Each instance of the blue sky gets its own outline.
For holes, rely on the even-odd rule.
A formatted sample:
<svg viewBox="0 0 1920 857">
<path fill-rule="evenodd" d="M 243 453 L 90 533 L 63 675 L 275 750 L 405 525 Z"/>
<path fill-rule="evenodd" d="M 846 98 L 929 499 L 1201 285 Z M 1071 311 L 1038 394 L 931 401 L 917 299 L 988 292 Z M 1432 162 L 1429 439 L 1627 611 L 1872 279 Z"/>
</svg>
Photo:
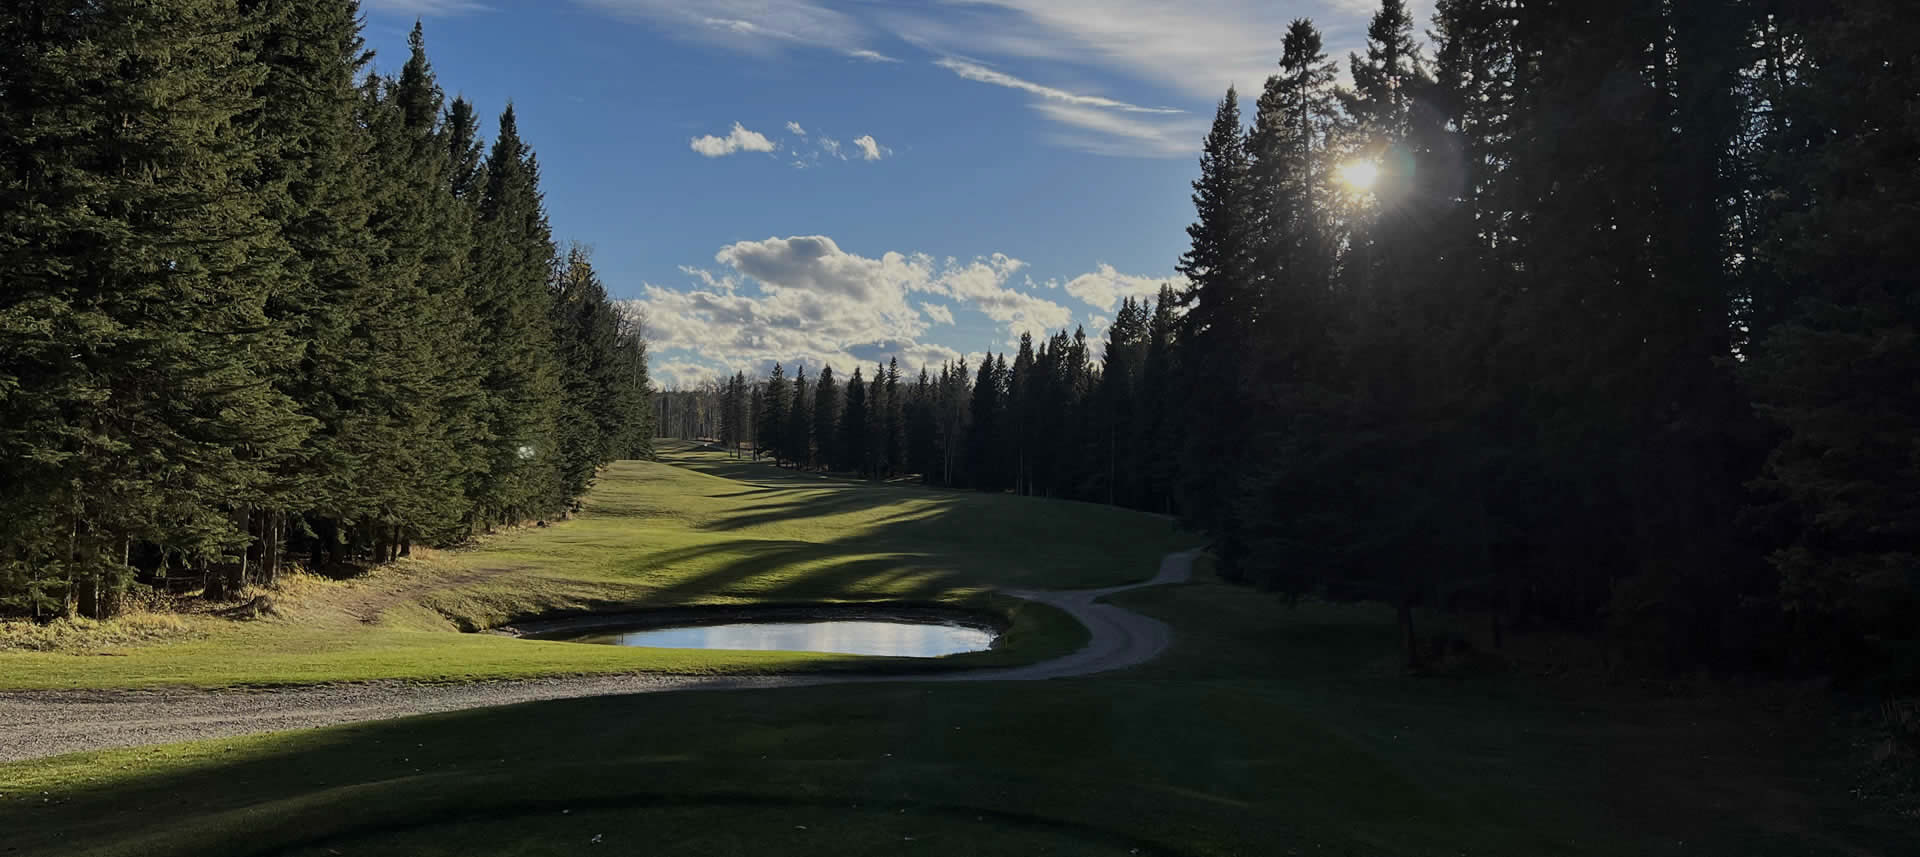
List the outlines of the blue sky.
<svg viewBox="0 0 1920 857">
<path fill-rule="evenodd" d="M 544 191 L 557 237 L 588 244 L 612 294 L 646 315 L 658 382 L 686 384 L 740 369 L 757 375 L 776 360 L 838 370 L 897 356 L 907 368 L 1006 348 L 1020 333 L 1083 325 L 1097 338 L 1122 295 L 1148 293 L 1169 279 L 1185 241 L 1198 144 L 1228 82 L 1257 93 L 1291 17 L 1313 17 L 1336 57 L 1360 45 L 1372 0 L 915 0 L 906 3 L 847 0 L 363 0 L 377 67 L 391 73 L 405 60 L 405 34 L 417 16 L 425 21 L 429 54 L 448 94 L 464 94 L 491 118 L 511 99 L 542 164 Z M 1431 2 L 1414 4 L 1423 21 Z"/>
</svg>

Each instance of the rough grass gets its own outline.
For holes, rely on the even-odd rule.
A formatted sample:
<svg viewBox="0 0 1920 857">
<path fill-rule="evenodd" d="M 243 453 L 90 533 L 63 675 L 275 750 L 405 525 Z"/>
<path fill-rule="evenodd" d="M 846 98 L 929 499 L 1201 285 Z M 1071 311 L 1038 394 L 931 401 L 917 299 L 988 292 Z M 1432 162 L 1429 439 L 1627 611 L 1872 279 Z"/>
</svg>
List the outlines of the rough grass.
<svg viewBox="0 0 1920 857">
<path fill-rule="evenodd" d="M 0 652 L 88 652 L 150 643 L 192 635 L 203 626 L 193 618 L 169 612 L 140 611 L 127 614 L 110 621 L 98 621 L 85 618 L 63 619 L 42 623 L 21 620 L 0 621 Z"/>
<path fill-rule="evenodd" d="M 505 530 L 464 551 L 426 552 L 345 582 L 297 574 L 274 595 L 275 615 L 243 622 L 206 615 L 182 616 L 173 639 L 141 632 L 146 618 L 50 632 L 60 642 L 0 650 L 0 689 L 271 685 L 387 679 L 450 681 L 629 672 L 700 674 L 989 666 L 1028 661 L 1070 652 L 1084 639 L 1084 630 L 1063 613 L 990 594 L 997 587 L 1069 588 L 1127 583 L 1152 576 L 1160 554 L 1192 543 L 1162 518 L 1095 505 L 872 484 L 793 473 L 684 446 L 669 446 L 660 462 L 618 462 L 603 474 L 579 518 L 549 526 Z M 697 652 L 528 641 L 456 631 L 493 628 L 514 619 L 559 612 L 714 604 L 853 602 L 880 600 L 928 602 L 1009 613 L 1015 625 L 996 650 L 927 662 L 809 653 Z"/>
</svg>

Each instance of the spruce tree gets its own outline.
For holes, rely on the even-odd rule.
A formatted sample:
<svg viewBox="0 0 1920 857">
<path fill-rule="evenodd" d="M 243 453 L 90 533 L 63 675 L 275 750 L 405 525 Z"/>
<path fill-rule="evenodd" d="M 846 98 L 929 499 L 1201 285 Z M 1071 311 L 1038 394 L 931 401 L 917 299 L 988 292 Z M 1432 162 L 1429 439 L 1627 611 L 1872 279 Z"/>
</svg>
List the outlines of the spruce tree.
<svg viewBox="0 0 1920 857">
<path fill-rule="evenodd" d="M 892 408 L 888 389 L 886 366 L 876 364 L 876 370 L 868 386 L 866 402 L 865 454 L 861 465 L 863 472 L 874 478 L 881 478 L 888 475 L 888 415 Z"/>
<path fill-rule="evenodd" d="M 837 448 L 841 457 L 840 468 L 864 476 L 870 473 L 864 468 L 868 457 L 869 438 L 868 433 L 868 388 L 862 377 L 861 370 L 858 366 L 848 381 L 839 423 L 839 437 Z"/>
<path fill-rule="evenodd" d="M 782 434 L 782 439 L 786 449 L 786 457 L 793 462 L 797 470 L 809 467 L 813 459 L 811 400 L 805 374 L 804 367 L 796 367 L 794 378 L 792 399 L 787 411 L 787 421 Z"/>
<path fill-rule="evenodd" d="M 844 469 L 838 443 L 840 437 L 839 426 L 841 395 L 830 365 L 821 369 L 815 385 L 813 406 L 811 412 L 813 436 L 817 454 L 817 463 L 823 470 Z"/>
<path fill-rule="evenodd" d="M 470 265 L 469 294 L 476 320 L 476 341 L 485 342 L 478 373 L 480 380 L 479 423 L 485 439 L 469 490 L 474 526 L 485 527 L 542 513 L 559 503 L 552 439 L 559 402 L 547 283 L 555 251 L 538 184 L 538 167 L 532 151 L 520 137 L 511 104 L 500 116 L 498 131 L 485 165 L 485 181 L 479 196 Z"/>
<path fill-rule="evenodd" d="M 1187 400 L 1181 412 L 1186 416 L 1182 462 L 1184 510 L 1203 527 L 1219 519 L 1222 499 L 1230 495 L 1247 441 L 1241 404 L 1249 325 L 1257 315 L 1251 285 L 1252 218 L 1249 173 L 1236 92 L 1231 87 L 1220 103 L 1200 159 L 1200 177 L 1193 183 L 1197 221 L 1187 229 L 1192 242 L 1178 268 L 1191 282 L 1182 338 L 1188 351 Z"/>
<path fill-rule="evenodd" d="M 793 399 L 783 368 L 777 361 L 773 366 L 761 394 L 761 407 L 756 411 L 755 422 L 756 430 L 755 451 L 772 454 L 776 465 L 781 464 L 790 450 L 784 438 Z"/>
<path fill-rule="evenodd" d="M 136 541 L 157 546 L 162 556 L 217 557 L 249 544 L 249 510 L 275 504 L 274 465 L 299 444 L 311 425 L 274 383 L 294 345 L 267 305 L 286 284 L 287 249 L 265 207 L 271 200 L 253 192 L 263 156 L 252 149 L 250 122 L 266 70 L 249 52 L 245 41 L 262 20 L 228 0 L 186 0 L 159 8 L 127 4 L 51 3 L 7 20 L 0 98 L 9 130 L 0 146 L 1 175 L 15 215 L 0 220 L 0 351 L 1 526 L 13 570 L 31 562 L 29 609 L 110 616 L 131 574 L 130 552 Z"/>
<path fill-rule="evenodd" d="M 966 457 L 968 486 L 980 491 L 998 491 L 1002 488 L 995 463 L 996 455 L 995 444 L 998 423 L 1003 406 L 1001 380 L 995 370 L 995 362 L 990 355 L 982 358 L 972 389 Z"/>
</svg>

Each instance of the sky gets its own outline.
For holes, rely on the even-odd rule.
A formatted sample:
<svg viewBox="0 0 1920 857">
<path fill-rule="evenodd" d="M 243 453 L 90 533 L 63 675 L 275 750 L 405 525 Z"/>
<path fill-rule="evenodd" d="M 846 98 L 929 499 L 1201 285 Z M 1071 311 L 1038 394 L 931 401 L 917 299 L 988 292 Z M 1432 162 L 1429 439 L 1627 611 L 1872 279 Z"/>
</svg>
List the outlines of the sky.
<svg viewBox="0 0 1920 857">
<path fill-rule="evenodd" d="M 406 58 L 406 33 L 419 18 L 440 83 L 492 118 L 510 101 L 537 156 L 556 239 L 587 245 L 611 295 L 645 317 L 656 384 L 686 386 L 738 371 L 761 376 L 775 361 L 841 373 L 898 357 L 904 371 L 1011 349 L 1021 334 L 1083 327 L 1097 341 L 1123 298 L 1181 282 L 1174 268 L 1185 245 L 1199 145 L 1226 86 L 1239 86 L 1247 115 L 1293 17 L 1313 18 L 1335 58 L 1361 47 L 1374 0 L 549 0 L 363 0 L 377 70 L 395 73 Z M 1431 0 L 1413 3 L 1417 21 L 1430 15 Z"/>
</svg>

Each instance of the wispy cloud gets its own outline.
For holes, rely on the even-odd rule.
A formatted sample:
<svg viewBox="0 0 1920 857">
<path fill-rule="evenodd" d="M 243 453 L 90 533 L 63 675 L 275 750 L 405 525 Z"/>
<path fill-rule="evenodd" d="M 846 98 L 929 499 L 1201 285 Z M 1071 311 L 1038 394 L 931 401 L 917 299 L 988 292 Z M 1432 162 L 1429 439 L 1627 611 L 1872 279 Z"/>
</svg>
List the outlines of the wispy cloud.
<svg viewBox="0 0 1920 857">
<path fill-rule="evenodd" d="M 789 132 L 802 137 L 807 136 L 807 132 L 797 121 L 788 121 L 785 126 Z"/>
<path fill-rule="evenodd" d="M 369 0 L 364 5 L 376 11 L 415 16 L 437 16 L 452 15 L 483 11 L 490 11 L 490 7 L 482 3 L 471 0 Z"/>
<path fill-rule="evenodd" d="M 882 148 L 871 135 L 864 135 L 853 139 L 853 144 L 860 149 L 864 160 L 871 161 L 880 160 L 883 156 Z"/>
<path fill-rule="evenodd" d="M 871 48 L 876 32 L 858 18 L 813 0 L 702 0 L 696 4 L 679 0 L 575 0 L 581 4 L 662 27 L 682 38 L 709 42 L 752 53 L 770 53 L 782 46 L 802 46 L 832 51 L 848 57 L 875 62 L 898 61 Z M 448 2 L 452 0 L 390 0 L 390 2 Z"/>
<path fill-rule="evenodd" d="M 763 134 L 745 129 L 741 123 L 735 122 L 730 133 L 724 137 L 708 135 L 690 139 L 690 148 L 700 155 L 711 158 L 723 157 L 742 151 L 770 153 L 776 150 L 777 146 Z"/>
<path fill-rule="evenodd" d="M 1192 117 L 1177 122 L 1149 121 L 1097 109 L 1042 101 L 1031 106 L 1046 118 L 1070 128 L 1055 135 L 1056 142 L 1096 154 L 1115 156 L 1173 157 L 1189 155 L 1197 151 L 1206 129 L 1206 122 Z"/>
<path fill-rule="evenodd" d="M 1127 112 L 1161 114 L 1178 114 L 1184 111 L 1170 108 L 1144 107 L 1100 96 L 1078 94 L 1028 81 L 980 64 L 954 58 L 943 58 L 935 61 L 936 65 L 949 70 L 966 79 L 1028 92 L 1046 99 L 1079 106 L 1103 108 Z"/>
<path fill-rule="evenodd" d="M 1252 92 L 1274 72 L 1285 31 L 1293 18 L 1310 17 L 1324 32 L 1329 53 L 1337 58 L 1363 45 L 1367 19 L 1378 7 L 1378 0 L 1296 0 L 1281 4 L 1266 0 L 1051 0 L 962 0 L 952 4 L 889 11 L 878 16 L 894 35 L 931 52 L 956 56 L 1013 58 L 1104 69 L 1196 98 L 1217 98 L 1230 83 Z M 1411 0 L 1410 11 L 1420 26 L 1430 19 L 1434 0 Z"/>
</svg>

